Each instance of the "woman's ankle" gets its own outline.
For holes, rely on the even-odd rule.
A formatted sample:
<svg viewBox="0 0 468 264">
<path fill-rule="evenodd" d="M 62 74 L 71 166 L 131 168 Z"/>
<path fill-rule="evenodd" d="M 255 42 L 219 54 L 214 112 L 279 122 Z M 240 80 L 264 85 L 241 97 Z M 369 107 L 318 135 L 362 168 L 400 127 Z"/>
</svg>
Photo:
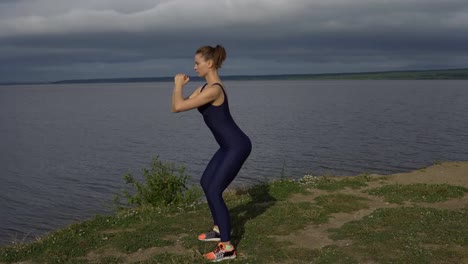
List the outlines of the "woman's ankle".
<svg viewBox="0 0 468 264">
<path fill-rule="evenodd" d="M 230 241 L 225 241 L 227 242 L 221 242 L 226 248 L 226 249 L 230 250 L 234 248 L 234 246 L 232 245 Z"/>
</svg>

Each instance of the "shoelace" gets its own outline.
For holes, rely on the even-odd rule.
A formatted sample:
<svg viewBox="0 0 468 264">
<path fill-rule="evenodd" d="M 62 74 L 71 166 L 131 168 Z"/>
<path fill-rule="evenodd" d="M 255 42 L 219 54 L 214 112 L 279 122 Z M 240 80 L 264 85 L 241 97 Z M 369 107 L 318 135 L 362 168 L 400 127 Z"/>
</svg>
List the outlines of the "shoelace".
<svg viewBox="0 0 468 264">
<path fill-rule="evenodd" d="M 213 252 L 216 257 L 217 258 L 218 258 L 222 257 L 225 252 L 224 246 L 222 244 L 220 245 L 219 246 L 215 248 Z"/>
</svg>

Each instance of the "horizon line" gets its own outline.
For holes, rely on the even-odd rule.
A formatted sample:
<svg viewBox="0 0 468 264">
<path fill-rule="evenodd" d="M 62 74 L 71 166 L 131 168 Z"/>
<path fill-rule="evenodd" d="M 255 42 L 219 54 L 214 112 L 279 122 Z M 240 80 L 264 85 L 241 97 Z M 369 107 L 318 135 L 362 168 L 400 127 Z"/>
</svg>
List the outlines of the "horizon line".
<svg viewBox="0 0 468 264">
<path fill-rule="evenodd" d="M 318 73 L 302 73 L 280 74 L 245 74 L 227 75 L 223 75 L 223 78 L 227 79 L 236 78 L 249 78 L 282 77 L 293 76 L 291 77 L 310 76 L 318 76 L 316 77 L 325 76 L 330 76 L 349 75 L 362 74 L 360 75 L 369 74 L 401 73 L 418 72 L 431 72 L 435 71 L 439 72 L 450 71 L 459 71 L 468 70 L 468 68 L 451 68 L 447 69 L 436 69 L 414 70 L 397 70 L 375 71 L 349 72 L 340 72 Z M 100 78 L 78 79 L 65 79 L 56 81 L 20 82 L 10 82 L 0 83 L 0 85 L 22 85 L 45 84 L 53 84 L 76 83 L 81 83 L 106 82 L 132 80 L 134 82 L 138 80 L 146 80 L 169 81 L 173 79 L 173 76 L 163 76 L 161 77 L 120 77 Z M 203 77 L 194 76 L 191 78 L 203 80 Z"/>
</svg>

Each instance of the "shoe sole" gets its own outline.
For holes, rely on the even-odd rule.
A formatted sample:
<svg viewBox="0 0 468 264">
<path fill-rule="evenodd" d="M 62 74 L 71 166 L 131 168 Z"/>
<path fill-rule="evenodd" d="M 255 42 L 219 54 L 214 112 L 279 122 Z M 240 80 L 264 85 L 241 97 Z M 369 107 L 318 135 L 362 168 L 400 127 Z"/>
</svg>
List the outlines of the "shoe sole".
<svg viewBox="0 0 468 264">
<path fill-rule="evenodd" d="M 197 239 L 200 241 L 207 241 L 205 242 L 218 241 L 218 242 L 222 239 L 218 238 L 210 238 L 208 239 Z"/>
<path fill-rule="evenodd" d="M 212 262 L 219 262 L 225 260 L 235 259 L 236 257 L 236 255 L 228 257 L 227 257 L 220 259 L 210 261 Z"/>
</svg>

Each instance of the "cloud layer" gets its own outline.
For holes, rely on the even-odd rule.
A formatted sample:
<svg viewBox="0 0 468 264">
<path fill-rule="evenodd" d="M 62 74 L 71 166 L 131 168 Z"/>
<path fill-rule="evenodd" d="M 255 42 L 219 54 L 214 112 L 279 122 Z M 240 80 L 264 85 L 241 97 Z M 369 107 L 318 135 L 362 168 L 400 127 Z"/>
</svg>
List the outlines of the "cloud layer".
<svg viewBox="0 0 468 264">
<path fill-rule="evenodd" d="M 225 74 L 315 73 L 327 72 L 468 67 L 468 3 L 463 0 L 393 0 L 389 1 L 365 0 L 328 0 L 324 1 L 296 0 L 201 0 L 197 1 L 171 0 L 152 1 L 146 0 L 85 0 L 81 1 L 57 0 L 21 0 L 17 1 L 0 1 L 0 59 L 3 63 L 0 67 L 0 81 L 37 81 L 79 78 L 165 76 L 181 71 L 191 71 L 193 52 L 201 45 L 222 43 L 228 49 L 228 60 L 223 70 Z"/>
</svg>

